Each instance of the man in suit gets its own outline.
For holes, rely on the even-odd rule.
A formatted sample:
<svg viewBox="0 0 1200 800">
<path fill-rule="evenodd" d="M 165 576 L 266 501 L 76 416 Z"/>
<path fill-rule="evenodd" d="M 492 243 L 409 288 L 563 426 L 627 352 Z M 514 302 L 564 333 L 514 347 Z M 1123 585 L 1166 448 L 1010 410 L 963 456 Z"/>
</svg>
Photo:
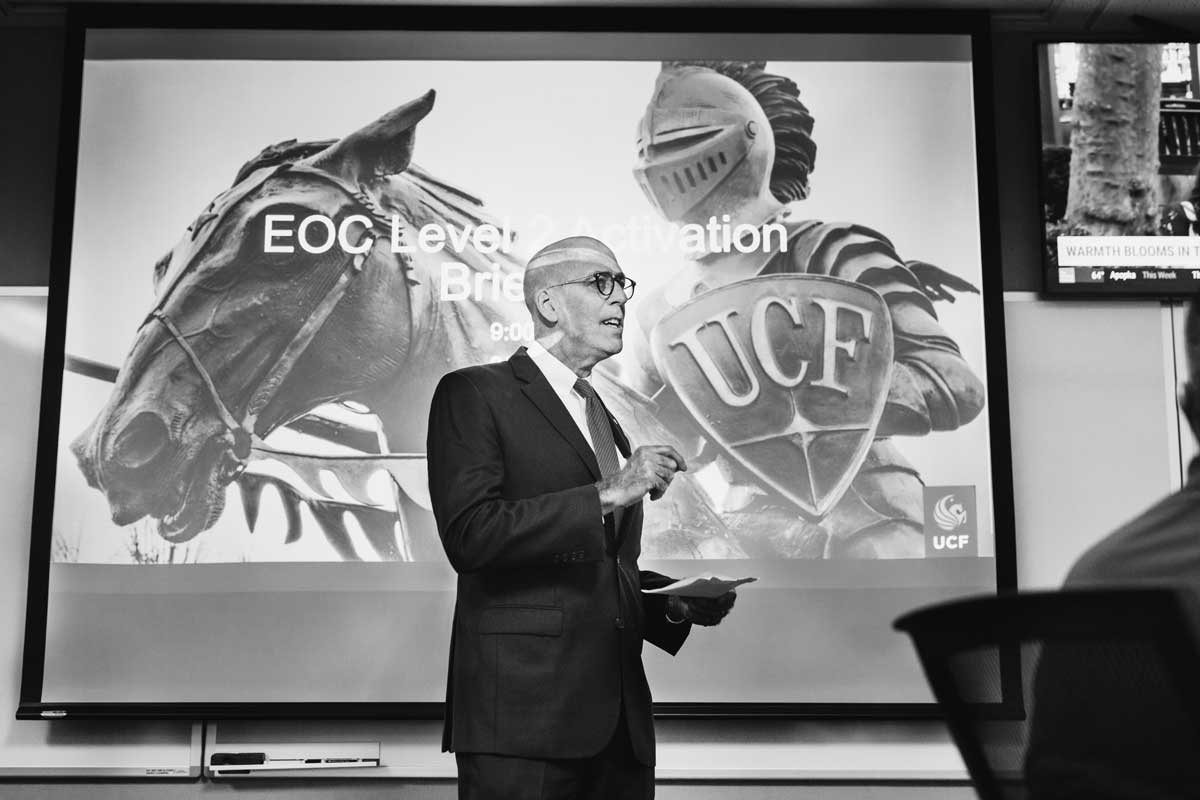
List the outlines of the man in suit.
<svg viewBox="0 0 1200 800">
<path fill-rule="evenodd" d="M 443 748 L 457 753 L 460 799 L 653 798 L 654 737 L 649 690 L 640 657 L 643 638 L 674 655 L 694 624 L 716 625 L 734 603 L 734 593 L 712 600 L 644 595 L 640 590 L 668 584 L 668 577 L 638 570 L 643 496 L 661 497 L 677 471 L 687 469 L 683 457 L 670 446 L 648 445 L 631 452 L 629 442 L 587 380 L 595 364 L 621 351 L 625 306 L 636 284 L 623 275 L 612 250 L 591 237 L 572 237 L 546 246 L 528 262 L 523 296 L 533 318 L 535 342 L 505 362 L 462 369 L 444 376 L 432 400 L 428 439 L 429 481 L 433 508 L 446 554 L 459 576 L 452 636 Z"/>
</svg>

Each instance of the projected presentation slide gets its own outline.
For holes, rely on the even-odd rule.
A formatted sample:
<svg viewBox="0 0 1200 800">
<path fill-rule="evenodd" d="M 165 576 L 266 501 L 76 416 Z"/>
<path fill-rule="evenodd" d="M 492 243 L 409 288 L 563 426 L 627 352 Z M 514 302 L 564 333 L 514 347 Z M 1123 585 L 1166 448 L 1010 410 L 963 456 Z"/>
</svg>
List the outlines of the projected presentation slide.
<svg viewBox="0 0 1200 800">
<path fill-rule="evenodd" d="M 1042 130 L 1041 176 L 1046 291 L 1060 295 L 1097 296 L 1189 297 L 1200 289 L 1200 233 L 1196 206 L 1200 193 L 1196 178 L 1200 164 L 1200 107 L 1196 43 L 1063 43 L 1039 45 Z"/>
<path fill-rule="evenodd" d="M 534 47 L 510 34 L 275 33 L 264 50 L 250 32 L 91 32 L 83 72 L 62 392 L 55 463 L 46 681 L 67 698 L 112 699 L 67 658 L 82 638 L 114 658 L 148 628 L 146 603 L 188 614 L 192 637 L 218 636 L 235 595 L 248 641 L 267 635 L 275 652 L 187 653 L 222 667 L 180 690 L 149 686 L 186 656 L 159 653 L 121 676 L 132 701 L 336 700 L 343 692 L 313 677 L 347 669 L 344 654 L 377 646 L 357 609 L 388 619 L 388 640 L 423 642 L 385 654 L 404 682 L 365 676 L 350 700 L 439 701 L 454 584 L 430 510 L 425 454 L 430 397 L 441 375 L 463 366 L 509 359 L 534 333 L 521 291 L 524 264 L 541 247 L 564 236 L 592 235 L 609 246 L 636 288 L 625 309 L 622 353 L 599 365 L 592 380 L 633 444 L 673 444 L 690 464 L 660 501 L 645 501 L 642 565 L 680 576 L 707 571 L 759 580 L 741 592 L 770 602 L 729 636 L 745 637 L 733 650 L 766 652 L 782 608 L 798 628 L 770 663 L 816 658 L 803 687 L 768 669 L 762 687 L 722 685 L 694 664 L 659 699 L 766 702 L 783 701 L 929 700 L 904 644 L 887 628 L 895 614 L 924 600 L 996 589 L 997 539 L 970 37 L 757 36 L 723 49 L 717 37 L 547 37 Z M 299 608 L 326 634 L 315 654 L 308 635 L 282 641 Z M 302 651 L 306 672 L 280 680 L 268 661 Z M 220 681 L 231 669 L 271 675 L 271 680 Z M 104 642 L 87 632 L 106 624 Z"/>
</svg>

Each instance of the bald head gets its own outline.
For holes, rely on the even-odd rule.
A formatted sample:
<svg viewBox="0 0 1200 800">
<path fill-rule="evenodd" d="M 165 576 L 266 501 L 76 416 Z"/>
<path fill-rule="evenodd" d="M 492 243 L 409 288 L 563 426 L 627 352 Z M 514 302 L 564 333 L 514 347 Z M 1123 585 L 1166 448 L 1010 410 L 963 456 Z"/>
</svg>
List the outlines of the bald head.
<svg viewBox="0 0 1200 800">
<path fill-rule="evenodd" d="M 541 316 L 537 307 L 537 296 L 546 288 L 562 282 L 605 271 L 619 274 L 620 270 L 615 254 L 602 242 L 590 236 L 575 236 L 565 238 L 549 244 L 537 252 L 528 262 L 524 278 L 524 301 L 535 323 L 541 323 Z"/>
</svg>

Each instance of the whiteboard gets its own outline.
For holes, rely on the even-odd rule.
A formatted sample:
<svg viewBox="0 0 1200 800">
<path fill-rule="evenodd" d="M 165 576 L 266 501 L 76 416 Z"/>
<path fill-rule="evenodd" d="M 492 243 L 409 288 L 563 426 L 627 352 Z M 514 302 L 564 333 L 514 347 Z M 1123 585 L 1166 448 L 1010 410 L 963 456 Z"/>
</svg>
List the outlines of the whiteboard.
<svg viewBox="0 0 1200 800">
<path fill-rule="evenodd" d="M 934 721 L 899 721 L 735 720 L 671 719 L 656 721 L 658 782 L 680 781 L 809 780 L 963 781 L 968 777 L 963 762 L 942 723 Z M 380 767 L 271 772 L 221 777 L 233 781 L 297 778 L 315 781 L 352 778 L 453 778 L 456 774 L 454 755 L 441 752 L 441 721 L 352 721 L 264 720 L 216 722 L 208 725 L 206 752 L 269 750 L 263 743 L 285 743 L 309 747 L 313 755 L 320 755 L 323 743 L 379 743 Z"/>
<path fill-rule="evenodd" d="M 37 432 L 46 313 L 45 291 L 0 289 L 0 369 L 4 375 L 0 396 L 0 538 L 0 777 L 200 777 L 202 739 L 201 724 L 187 721 L 16 721 L 21 676 Z"/>
</svg>

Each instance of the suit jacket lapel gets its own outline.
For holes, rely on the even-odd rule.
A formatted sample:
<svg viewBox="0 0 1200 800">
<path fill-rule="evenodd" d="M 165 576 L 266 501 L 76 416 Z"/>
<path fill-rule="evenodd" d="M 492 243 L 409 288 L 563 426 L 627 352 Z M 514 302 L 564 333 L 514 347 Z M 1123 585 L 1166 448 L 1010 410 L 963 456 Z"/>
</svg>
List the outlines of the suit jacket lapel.
<svg viewBox="0 0 1200 800">
<path fill-rule="evenodd" d="M 516 377 L 524 383 L 522 391 L 541 412 L 559 433 L 573 448 L 586 465 L 594 480 L 600 480 L 601 474 L 595 455 L 573 419 L 541 371 L 527 354 L 526 349 L 522 347 L 508 360 Z"/>
</svg>

